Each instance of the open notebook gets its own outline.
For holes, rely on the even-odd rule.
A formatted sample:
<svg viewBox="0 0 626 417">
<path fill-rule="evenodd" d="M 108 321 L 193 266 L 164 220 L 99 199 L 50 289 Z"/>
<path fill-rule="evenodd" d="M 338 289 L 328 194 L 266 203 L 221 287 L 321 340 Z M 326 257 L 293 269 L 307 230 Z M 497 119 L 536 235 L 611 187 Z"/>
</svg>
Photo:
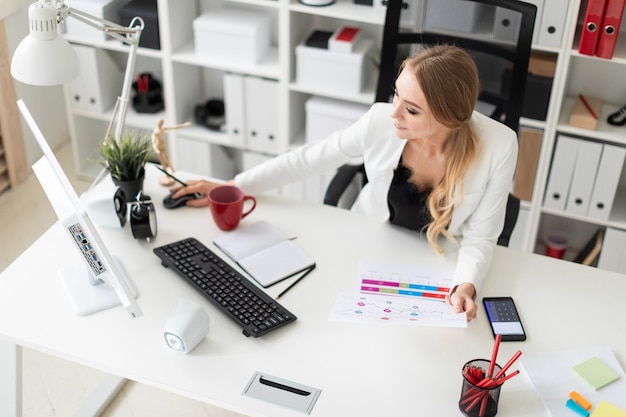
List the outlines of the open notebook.
<svg viewBox="0 0 626 417">
<path fill-rule="evenodd" d="M 263 287 L 267 287 L 277 282 L 314 267 L 316 262 L 291 240 L 287 238 L 276 228 L 267 222 L 261 221 L 244 227 L 241 227 L 214 240 L 214 244 L 239 265 Z"/>
</svg>

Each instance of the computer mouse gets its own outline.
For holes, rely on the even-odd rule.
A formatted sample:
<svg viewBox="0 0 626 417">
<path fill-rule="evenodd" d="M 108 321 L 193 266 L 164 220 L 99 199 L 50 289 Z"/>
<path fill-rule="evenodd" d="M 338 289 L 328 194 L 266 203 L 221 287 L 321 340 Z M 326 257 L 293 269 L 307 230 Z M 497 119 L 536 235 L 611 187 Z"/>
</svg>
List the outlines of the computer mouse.
<svg viewBox="0 0 626 417">
<path fill-rule="evenodd" d="M 201 194 L 196 193 L 194 194 L 187 194 L 175 199 L 172 197 L 173 193 L 171 193 L 165 197 L 164 196 L 163 203 L 165 208 L 169 209 L 173 209 L 185 206 L 187 201 L 196 199 L 201 198 Z"/>
</svg>

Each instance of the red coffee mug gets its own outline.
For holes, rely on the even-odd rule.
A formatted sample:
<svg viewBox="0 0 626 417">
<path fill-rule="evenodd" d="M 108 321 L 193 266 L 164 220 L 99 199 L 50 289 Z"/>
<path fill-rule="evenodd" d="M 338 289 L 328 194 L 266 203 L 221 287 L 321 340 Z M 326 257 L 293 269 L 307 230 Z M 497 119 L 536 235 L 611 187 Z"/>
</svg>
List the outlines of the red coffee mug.
<svg viewBox="0 0 626 417">
<path fill-rule="evenodd" d="M 209 194 L 208 197 L 210 209 L 214 220 L 219 229 L 227 231 L 234 229 L 238 225 L 240 221 L 254 210 L 256 206 L 256 200 L 253 196 L 245 195 L 242 190 L 235 186 L 227 185 L 215 187 Z M 244 211 L 244 205 L 246 201 L 252 201 L 252 206 L 246 211 Z"/>
</svg>

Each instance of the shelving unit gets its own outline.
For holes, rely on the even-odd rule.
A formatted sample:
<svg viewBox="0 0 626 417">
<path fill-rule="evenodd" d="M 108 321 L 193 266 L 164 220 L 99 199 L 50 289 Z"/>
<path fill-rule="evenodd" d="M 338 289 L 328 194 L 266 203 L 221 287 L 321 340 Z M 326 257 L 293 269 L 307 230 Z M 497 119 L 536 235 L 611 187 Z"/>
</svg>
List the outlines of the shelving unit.
<svg viewBox="0 0 626 417">
<path fill-rule="evenodd" d="M 609 219 L 604 221 L 587 216 L 574 215 L 566 211 L 555 210 L 544 207 L 543 199 L 550 176 L 550 171 L 553 152 L 559 136 L 567 136 L 598 143 L 617 145 L 626 148 L 626 131 L 624 127 L 611 126 L 606 122 L 607 116 L 616 111 L 626 103 L 626 74 L 624 70 L 626 62 L 626 37 L 623 23 L 613 59 L 605 59 L 579 54 L 578 47 L 587 4 L 587 0 L 570 0 L 563 46 L 560 50 L 550 108 L 545 130 L 534 192 L 535 197 L 528 207 L 530 212 L 527 237 L 524 249 L 540 253 L 544 251 L 543 238 L 549 230 L 559 230 L 567 234 L 570 240 L 570 248 L 564 259 L 572 260 L 601 226 L 626 230 L 626 200 L 624 196 L 626 177 L 622 171 L 620 183 Z M 583 129 L 569 125 L 569 118 L 578 94 L 595 97 L 603 101 L 602 111 L 598 118 L 599 123 L 596 130 Z"/>
<path fill-rule="evenodd" d="M 274 110 L 277 118 L 277 143 L 271 149 L 260 152 L 269 156 L 282 153 L 304 142 L 304 103 L 312 94 L 365 104 L 373 103 L 375 79 L 371 79 L 361 94 L 343 94 L 332 91 L 317 91 L 298 84 L 295 80 L 295 47 L 314 29 L 334 30 L 340 25 L 349 23 L 359 25 L 367 37 L 379 43 L 384 19 L 384 8 L 354 5 L 351 1 L 340 0 L 331 7 L 308 7 L 295 1 L 279 0 L 203 0 L 191 2 L 183 7 L 173 0 L 158 0 L 161 50 L 139 48 L 136 73 L 149 70 L 163 82 L 166 110 L 155 115 L 137 114 L 131 107 L 127 119 L 127 127 L 150 132 L 159 118 L 163 118 L 167 125 L 193 119 L 195 106 L 209 99 L 224 97 L 222 75 L 230 73 L 276 81 L 278 90 L 278 108 Z M 256 11 L 271 15 L 273 32 L 271 48 L 259 64 L 250 66 L 234 63 L 221 57 L 210 58 L 196 55 L 194 47 L 193 20 L 203 13 L 224 6 Z M 227 169 L 227 164 L 219 164 L 222 169 L 212 170 L 208 166 L 199 173 L 222 178 L 230 177 L 242 169 L 241 152 L 260 150 L 233 142 L 225 131 L 217 132 L 196 124 L 193 126 L 168 135 L 168 148 L 177 167 L 198 169 L 198 164 L 192 167 L 186 166 L 187 158 L 180 154 L 179 142 L 184 140 L 183 149 L 206 155 L 206 162 L 215 159 L 212 155 L 231 158 L 231 169 Z M 96 114 L 75 109 L 68 107 L 74 152 L 81 175 L 94 176 L 99 168 L 90 161 L 97 144 L 104 133 L 111 114 L 107 112 Z M 105 50 L 121 63 L 127 48 L 117 41 L 86 42 L 69 34 L 66 38 L 72 43 L 88 45 Z M 66 101 L 71 104 L 70 89 L 66 87 Z"/>
<path fill-rule="evenodd" d="M 164 83 L 165 111 L 152 115 L 136 114 L 131 107 L 127 120 L 128 128 L 151 131 L 159 118 L 163 118 L 167 126 L 193 119 L 195 106 L 211 98 L 224 98 L 223 74 L 236 74 L 276 82 L 277 106 L 266 114 L 276 118 L 275 142 L 270 149 L 261 150 L 235 142 L 226 131 L 213 131 L 198 125 L 168 133 L 168 145 L 175 167 L 219 178 L 229 178 L 244 168 L 249 159 L 259 160 L 283 153 L 304 142 L 305 118 L 305 102 L 313 95 L 364 104 L 373 103 L 375 78 L 371 79 L 359 94 L 348 94 L 305 87 L 298 83 L 296 77 L 296 48 L 314 29 L 333 30 L 343 25 L 359 25 L 364 36 L 380 44 L 385 11 L 384 6 L 355 5 L 352 0 L 339 0 L 327 7 L 310 7 L 293 0 L 199 0 L 187 2 L 183 8 L 177 0 L 157 0 L 161 50 L 139 48 L 136 72 L 151 71 Z M 626 36 L 622 35 L 614 59 L 608 60 L 580 55 L 577 50 L 581 22 L 586 6 L 586 0 L 565 0 L 567 11 L 560 45 L 535 44 L 532 50 L 551 54 L 557 59 L 546 120 L 521 119 L 521 126 L 544 130 L 531 201 L 524 201 L 517 233 L 521 235 L 517 248 L 531 252 L 543 253 L 542 238 L 548 229 L 565 228 L 572 232 L 572 251 L 578 250 L 600 225 L 626 229 L 626 214 L 617 211 L 605 222 L 544 208 L 543 199 L 549 177 L 552 154 L 558 135 L 564 134 L 589 140 L 626 146 L 625 130 L 605 124 L 606 116 L 621 107 L 626 101 L 626 93 L 623 88 L 626 83 Z M 258 65 L 247 66 L 230 62 L 222 57 L 206 58 L 195 54 L 193 20 L 201 14 L 223 6 L 252 10 L 270 15 L 272 24 L 271 49 Z M 106 128 L 111 114 L 94 114 L 69 108 L 72 141 L 79 170 L 83 175 L 94 176 L 100 168 L 88 161 Z M 605 103 L 598 130 L 592 131 L 572 127 L 567 122 L 577 93 L 599 96 Z M 88 44 L 105 50 L 122 63 L 127 49 L 117 41 Z M 422 7 L 421 0 L 410 0 L 409 7 Z M 78 38 L 67 37 L 71 42 L 84 43 Z M 624 206 L 623 202 L 616 202 L 615 206 Z M 624 178 L 621 186 L 626 187 Z"/>
</svg>

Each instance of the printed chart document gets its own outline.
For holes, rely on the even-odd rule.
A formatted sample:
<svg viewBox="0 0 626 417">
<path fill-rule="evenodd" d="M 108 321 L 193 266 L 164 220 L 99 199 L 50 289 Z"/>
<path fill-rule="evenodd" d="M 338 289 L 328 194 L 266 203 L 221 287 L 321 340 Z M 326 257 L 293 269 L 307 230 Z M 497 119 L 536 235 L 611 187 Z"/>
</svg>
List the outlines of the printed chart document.
<svg viewBox="0 0 626 417">
<path fill-rule="evenodd" d="M 571 391 L 576 391 L 592 404 L 591 415 L 603 401 L 626 411 L 626 379 L 623 371 L 612 351 L 609 347 L 593 347 L 562 351 L 546 352 L 525 352 L 521 357 L 521 366 L 528 375 L 539 397 L 552 417 L 573 417 L 577 415 L 564 405 Z M 590 361 L 588 360 L 599 361 L 618 375 L 618 379 L 596 390 L 588 381 L 576 372 L 575 368 Z"/>
<path fill-rule="evenodd" d="M 330 321 L 351 322 L 391 325 L 393 324 L 423 326 L 456 327 L 467 328 L 466 313 L 454 313 L 452 306 L 440 301 L 435 301 L 410 297 L 366 294 L 360 293 L 343 293 L 337 299 L 330 316 Z"/>
<path fill-rule="evenodd" d="M 452 285 L 453 270 L 441 268 L 437 269 L 433 268 L 419 268 L 414 265 L 393 264 L 370 261 L 360 261 L 358 271 L 361 284 L 360 291 L 365 293 L 410 296 L 443 301 L 450 290 Z"/>
<path fill-rule="evenodd" d="M 465 313 L 454 313 L 453 308 L 444 301 L 452 283 L 452 269 L 425 269 L 414 266 L 367 261 L 361 261 L 358 268 L 359 292 L 340 294 L 328 319 L 335 321 L 448 327 L 467 327 L 467 318 Z"/>
<path fill-rule="evenodd" d="M 264 220 L 245 227 L 241 227 L 214 240 L 215 245 L 241 266 L 244 270 L 262 286 L 267 287 L 277 282 L 314 267 L 316 262 L 291 240 L 285 237 L 280 231 Z"/>
</svg>

